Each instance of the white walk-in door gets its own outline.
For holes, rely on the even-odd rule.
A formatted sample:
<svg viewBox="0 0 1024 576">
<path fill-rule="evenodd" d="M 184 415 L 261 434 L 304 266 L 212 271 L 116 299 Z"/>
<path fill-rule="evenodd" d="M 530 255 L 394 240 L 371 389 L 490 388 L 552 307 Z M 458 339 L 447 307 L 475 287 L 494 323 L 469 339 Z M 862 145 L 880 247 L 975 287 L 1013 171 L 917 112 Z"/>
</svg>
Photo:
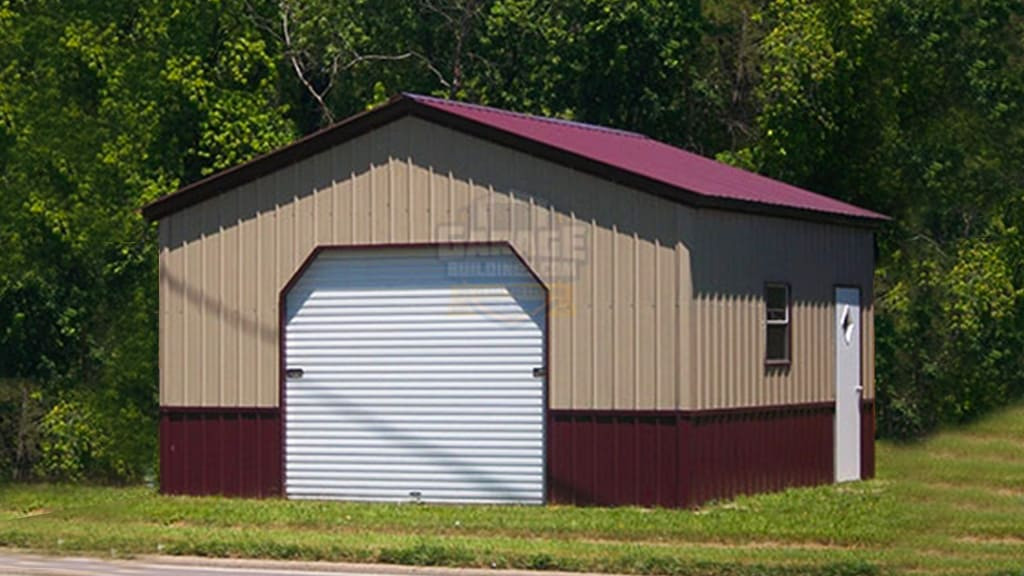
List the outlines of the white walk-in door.
<svg viewBox="0 0 1024 576">
<path fill-rule="evenodd" d="M 524 265 L 507 246 L 452 249 L 432 248 L 379 248 L 322 250 L 287 294 L 285 338 L 285 484 L 288 497 L 388 501 L 538 503 L 544 502 L 545 294 Z"/>
<path fill-rule="evenodd" d="M 857 288 L 839 287 L 835 291 L 836 391 L 835 445 L 835 469 L 836 481 L 840 482 L 860 479 L 861 473 L 860 464 L 861 421 L 860 406 L 863 387 L 861 377 L 861 317 L 860 292 Z"/>
</svg>

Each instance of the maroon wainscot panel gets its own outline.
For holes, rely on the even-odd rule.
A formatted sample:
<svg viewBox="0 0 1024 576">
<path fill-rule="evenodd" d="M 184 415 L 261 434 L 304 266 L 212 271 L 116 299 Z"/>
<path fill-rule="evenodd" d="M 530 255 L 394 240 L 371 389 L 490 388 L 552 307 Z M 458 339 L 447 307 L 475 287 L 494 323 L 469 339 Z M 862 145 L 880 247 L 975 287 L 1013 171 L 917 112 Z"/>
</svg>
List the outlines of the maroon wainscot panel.
<svg viewBox="0 0 1024 576">
<path fill-rule="evenodd" d="M 549 496 L 551 502 L 580 505 L 626 505 L 686 507 L 741 494 L 832 482 L 833 476 L 834 404 L 818 404 L 692 412 L 662 411 L 608 411 L 550 410 L 548 417 L 548 474 Z"/>
<path fill-rule="evenodd" d="M 679 506 L 678 495 L 679 422 L 675 412 L 571 411 L 550 410 L 548 414 L 548 476 L 549 498 L 554 503 L 582 505 L 609 505 L 636 504 L 646 506 Z"/>
<path fill-rule="evenodd" d="M 218 494 L 230 496 L 261 497 L 281 495 L 281 423 L 278 409 L 240 408 L 177 408 L 165 407 L 161 409 L 160 434 L 160 463 L 161 491 L 166 494 L 209 495 Z"/>
<path fill-rule="evenodd" d="M 861 479 L 875 478 L 875 399 L 867 399 L 862 401 L 861 408 Z"/>
<path fill-rule="evenodd" d="M 689 437 L 689 505 L 697 505 L 715 499 L 727 498 L 740 494 L 781 490 L 790 487 L 831 483 L 834 477 L 834 405 L 830 403 L 691 413 L 689 417 L 692 426 Z"/>
</svg>

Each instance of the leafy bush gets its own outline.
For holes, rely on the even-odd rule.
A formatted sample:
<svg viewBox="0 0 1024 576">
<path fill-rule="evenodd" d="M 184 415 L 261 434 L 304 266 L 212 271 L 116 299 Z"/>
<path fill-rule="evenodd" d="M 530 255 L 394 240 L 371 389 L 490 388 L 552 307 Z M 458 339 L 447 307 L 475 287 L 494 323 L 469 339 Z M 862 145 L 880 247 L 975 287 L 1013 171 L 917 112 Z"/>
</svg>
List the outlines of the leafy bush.
<svg viewBox="0 0 1024 576">
<path fill-rule="evenodd" d="M 917 436 L 940 424 L 965 422 L 1024 394 L 1024 369 L 1019 351 L 1024 343 L 1020 327 L 1024 324 L 1024 290 L 1019 283 L 1019 254 L 1013 247 L 1018 241 L 1016 229 L 1002 229 L 997 222 L 990 238 L 963 240 L 954 254 L 948 255 L 933 250 L 908 262 L 898 253 L 893 265 L 906 267 L 880 300 L 877 337 L 879 428 L 884 436 L 902 438 Z M 888 282 L 889 268 L 880 269 L 881 282 Z"/>
<path fill-rule="evenodd" d="M 51 480 L 74 481 L 80 480 L 94 468 L 94 463 L 102 460 L 110 440 L 103 435 L 96 414 L 81 402 L 64 400 L 59 402 L 50 409 L 42 419 L 41 428 L 41 457 L 37 465 L 37 474 Z"/>
<path fill-rule="evenodd" d="M 153 419 L 131 405 L 114 405 L 106 409 L 97 405 L 96 399 L 87 397 L 83 399 L 64 399 L 58 402 L 43 416 L 40 426 L 40 457 L 34 468 L 38 477 L 58 481 L 96 480 L 101 481 L 137 481 L 152 471 L 155 461 L 156 430 Z"/>
</svg>

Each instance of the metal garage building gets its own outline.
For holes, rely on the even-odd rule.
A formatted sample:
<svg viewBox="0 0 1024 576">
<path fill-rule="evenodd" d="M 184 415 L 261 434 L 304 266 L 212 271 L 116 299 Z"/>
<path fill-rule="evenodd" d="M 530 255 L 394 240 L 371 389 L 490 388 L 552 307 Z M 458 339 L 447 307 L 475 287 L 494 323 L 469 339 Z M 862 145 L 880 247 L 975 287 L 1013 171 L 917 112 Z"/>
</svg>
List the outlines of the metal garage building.
<svg viewBox="0 0 1024 576">
<path fill-rule="evenodd" d="M 160 222 L 160 308 L 161 485 L 164 492 L 401 501 L 688 505 L 745 492 L 860 478 L 873 475 L 873 231 L 884 216 L 712 161 L 637 134 L 419 96 L 404 95 L 274 152 L 190 185 L 143 208 L 146 218 Z"/>
</svg>

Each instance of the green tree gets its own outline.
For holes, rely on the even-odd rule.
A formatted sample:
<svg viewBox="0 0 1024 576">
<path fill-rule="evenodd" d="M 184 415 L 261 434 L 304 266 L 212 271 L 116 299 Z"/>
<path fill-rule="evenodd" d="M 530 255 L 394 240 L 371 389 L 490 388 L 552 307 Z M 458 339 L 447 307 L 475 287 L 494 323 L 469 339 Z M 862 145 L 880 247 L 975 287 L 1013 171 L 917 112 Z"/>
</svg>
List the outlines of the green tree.
<svg viewBox="0 0 1024 576">
<path fill-rule="evenodd" d="M 1021 223 L 1018 206 L 1024 186 L 1024 44 L 1024 5 L 1008 0 L 981 0 L 959 3 L 937 3 L 920 0 L 854 0 L 832 3 L 773 0 L 762 15 L 768 30 L 763 44 L 757 141 L 739 155 L 760 171 L 887 212 L 896 220 L 881 232 L 877 294 L 880 421 L 885 434 L 918 434 L 940 423 L 967 419 L 1024 391 L 1019 358 L 1021 317 L 1018 231 Z"/>
<path fill-rule="evenodd" d="M 0 45 L 0 87 L 2 182 L 0 277 L 0 376 L 6 383 L 30 381 L 38 388 L 47 413 L 42 417 L 42 475 L 72 477 L 136 478 L 151 469 L 155 454 L 156 382 L 156 230 L 142 221 L 137 209 L 145 202 L 209 173 L 290 141 L 294 133 L 280 97 L 276 60 L 269 52 L 272 43 L 245 18 L 242 3 L 178 1 L 58 2 L 42 0 L 3 3 Z"/>
</svg>

